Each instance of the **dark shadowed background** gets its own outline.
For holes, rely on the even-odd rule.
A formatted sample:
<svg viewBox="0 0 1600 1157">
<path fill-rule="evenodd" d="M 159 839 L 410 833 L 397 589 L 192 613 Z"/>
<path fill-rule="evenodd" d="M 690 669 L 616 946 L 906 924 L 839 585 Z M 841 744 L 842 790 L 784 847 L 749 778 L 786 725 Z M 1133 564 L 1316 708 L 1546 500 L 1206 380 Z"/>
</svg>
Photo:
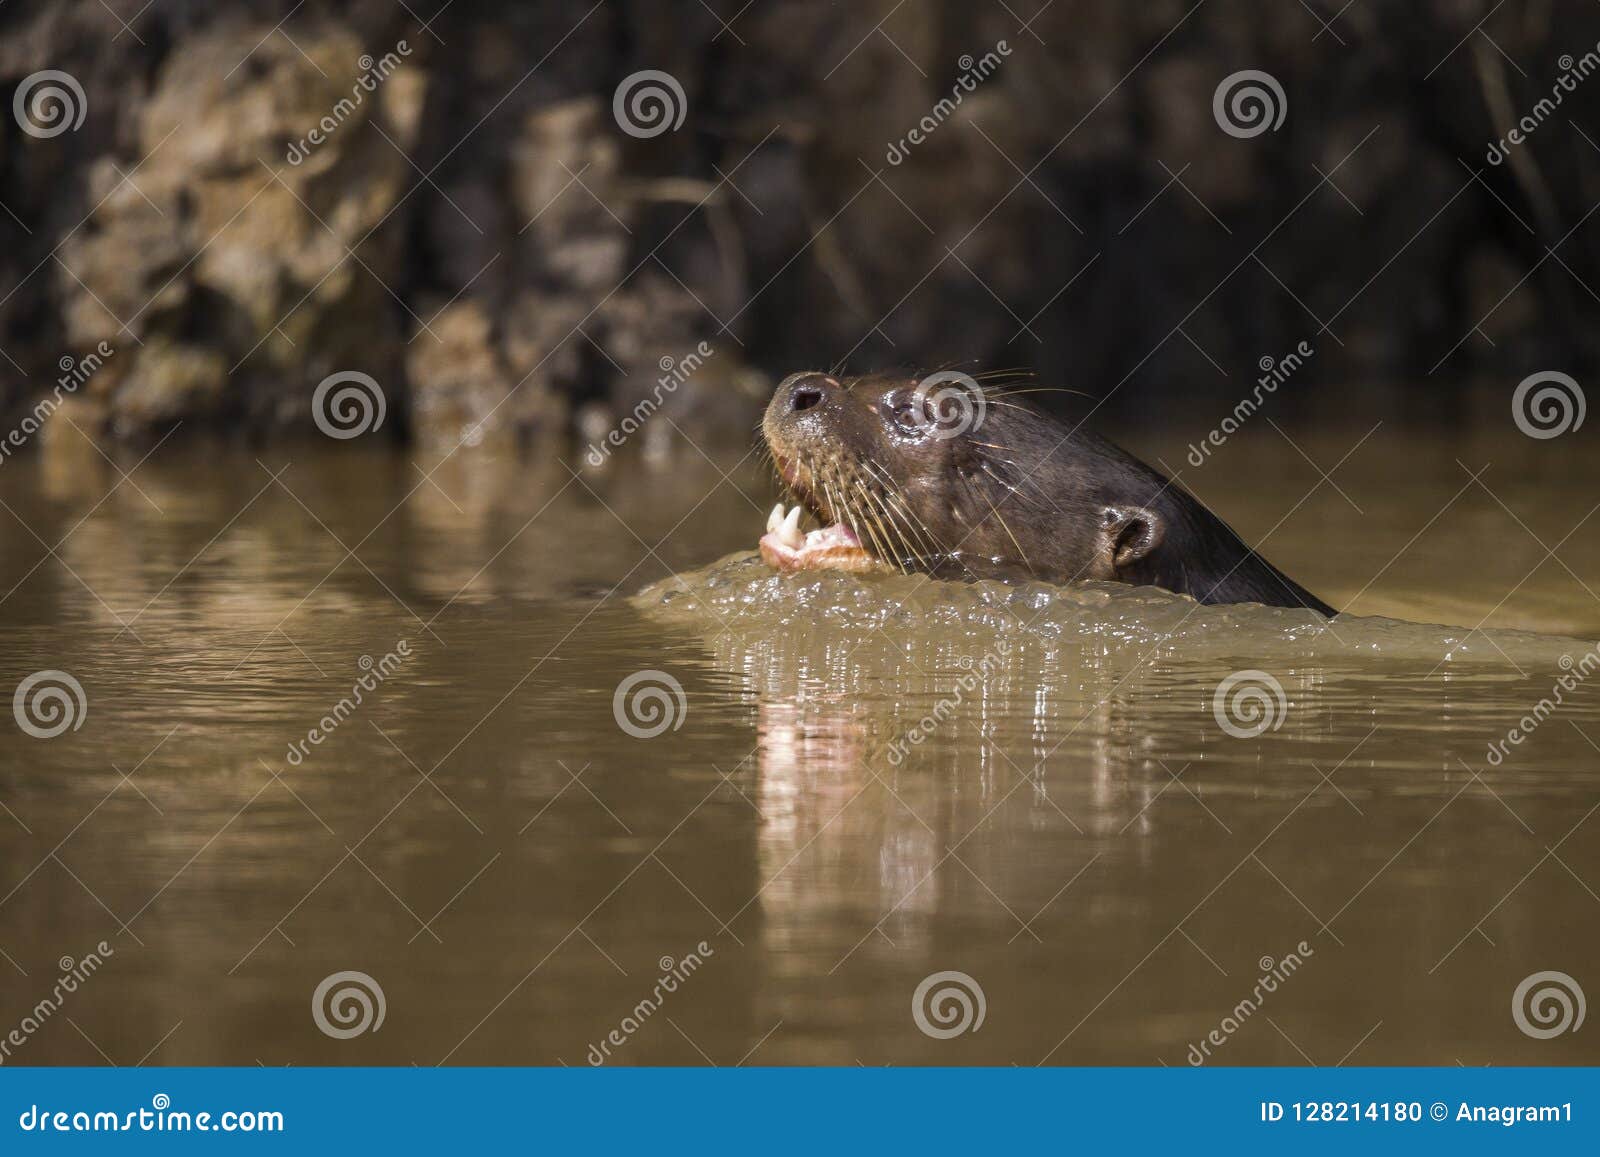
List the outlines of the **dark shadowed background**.
<svg viewBox="0 0 1600 1157">
<path fill-rule="evenodd" d="M 108 341 L 119 353 L 71 405 L 76 422 L 126 438 L 204 426 L 263 435 L 308 423 L 310 390 L 331 371 L 361 369 L 381 382 L 398 417 L 391 431 L 443 438 L 565 426 L 585 402 L 627 410 L 657 379 L 656 362 L 711 338 L 723 353 L 718 371 L 671 400 L 686 430 L 729 422 L 741 437 L 758 379 L 820 364 L 1016 367 L 1144 418 L 1176 398 L 1234 399 L 1258 362 L 1307 341 L 1317 350 L 1298 387 L 1399 381 L 1437 421 L 1471 375 L 1504 379 L 1593 356 L 1599 232 L 1587 216 L 1600 192 L 1600 85 L 1588 80 L 1600 12 L 1582 0 L 1358 0 L 1354 3 L 1157 0 L 1146 3 L 854 2 L 452 3 L 12 1 L 0 7 L 0 88 L 7 94 L 45 65 L 76 77 L 89 105 L 82 127 L 43 141 L 0 119 L 0 403 L 13 412 L 55 382 L 57 362 Z M 619 82 L 645 68 L 671 73 L 687 101 L 682 127 L 645 140 L 618 131 L 611 105 Z M 1220 131 L 1212 100 L 1224 77 L 1265 66 L 1288 104 L 1279 128 L 1245 139 Z M 298 164 L 289 153 L 387 52 L 400 64 Z M 1488 151 L 1570 74 L 1585 73 L 1501 164 Z M 893 150 L 930 113 L 937 121 L 922 143 Z"/>
</svg>

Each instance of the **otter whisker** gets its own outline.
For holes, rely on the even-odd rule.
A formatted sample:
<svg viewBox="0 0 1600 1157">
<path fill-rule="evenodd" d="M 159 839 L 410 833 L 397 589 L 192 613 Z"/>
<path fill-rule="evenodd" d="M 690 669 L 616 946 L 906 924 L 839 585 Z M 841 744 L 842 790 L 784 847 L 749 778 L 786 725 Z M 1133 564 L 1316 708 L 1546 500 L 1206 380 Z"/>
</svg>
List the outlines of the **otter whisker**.
<svg viewBox="0 0 1600 1157">
<path fill-rule="evenodd" d="M 890 563 L 900 570 L 905 571 L 905 562 L 902 552 L 893 549 L 890 533 L 890 525 L 884 523 L 876 513 L 871 513 L 871 518 L 863 519 L 863 528 L 872 540 L 878 556 L 884 561 Z M 856 486 L 858 494 L 867 506 L 867 512 L 871 512 L 870 493 L 858 482 Z"/>
<path fill-rule="evenodd" d="M 970 376 L 976 381 L 982 382 L 1020 380 L 1033 380 L 1036 376 L 1034 371 L 1024 368 L 1016 368 L 1014 369 L 999 369 L 986 371 Z"/>
<path fill-rule="evenodd" d="M 808 477 L 816 477 L 809 455 L 802 453 L 794 457 L 796 482 L 791 482 L 779 472 L 779 479 L 784 495 L 803 507 L 807 504 L 805 498 L 799 487 L 798 479 L 802 472 Z"/>
<path fill-rule="evenodd" d="M 1021 491 L 1018 485 L 991 467 L 995 464 L 987 460 L 979 460 L 979 469 L 1011 494 L 1017 494 Z M 1006 464 L 1015 468 L 1015 464 L 1007 460 Z"/>
<path fill-rule="evenodd" d="M 972 580 L 978 577 L 969 564 L 956 553 L 941 543 L 932 531 L 891 486 L 883 491 L 883 498 L 904 516 L 896 524 L 907 529 L 925 548 L 922 553 L 913 552 L 912 557 L 931 567 L 942 561 L 955 562 Z"/>
<path fill-rule="evenodd" d="M 1094 396 L 1084 391 L 1061 387 L 1036 386 L 1023 389 L 1000 389 L 992 396 L 1003 397 L 1008 397 L 1039 393 L 1062 393 L 1087 398 L 1093 400 Z"/>
<path fill-rule="evenodd" d="M 1022 474 L 1020 482 L 1015 482 L 991 468 L 992 464 L 987 461 L 980 461 L 980 470 L 988 477 L 1008 492 L 1000 501 L 1013 497 L 1036 510 L 1047 510 L 1060 514 L 1062 509 L 1042 488 L 1038 487 L 1028 475 Z M 1007 460 L 1005 464 L 1016 470 L 1016 464 Z"/>
<path fill-rule="evenodd" d="M 771 471 L 777 488 L 781 490 L 785 486 L 778 471 L 775 456 L 763 437 L 761 444 L 761 457 L 758 461 L 756 468 L 760 469 L 763 465 Z"/>
<path fill-rule="evenodd" d="M 826 472 L 819 477 L 819 483 L 826 502 L 828 515 L 835 523 L 846 523 L 850 521 L 850 512 L 834 488 L 839 482 L 835 470 L 830 465 Z"/>
<path fill-rule="evenodd" d="M 900 516 L 901 521 L 908 531 L 922 546 L 922 557 L 933 560 L 948 556 L 951 552 L 938 539 L 931 530 L 900 496 L 891 492 L 886 496 Z"/>
<path fill-rule="evenodd" d="M 822 490 L 826 496 L 830 515 L 835 522 L 853 524 L 854 520 L 842 501 L 835 492 L 832 476 L 821 479 Z"/>
<path fill-rule="evenodd" d="M 1035 509 L 1048 510 L 1060 514 L 1061 507 L 1030 473 L 1020 470 L 1015 462 L 1004 460 L 1005 465 L 1009 466 L 1020 475 L 1019 481 L 1015 483 L 1006 478 L 995 474 L 989 467 L 989 463 L 985 462 L 982 467 L 987 474 L 1021 501 L 1031 504 Z"/>
<path fill-rule="evenodd" d="M 840 496 L 840 504 L 848 507 L 848 514 L 844 520 L 849 522 L 852 528 L 867 535 L 880 559 L 902 571 L 906 569 L 904 556 L 892 548 L 894 519 L 879 518 L 879 510 L 872 502 L 871 488 L 862 479 L 858 470 L 852 467 L 847 476 L 842 468 L 836 468 L 835 479 Z"/>
<path fill-rule="evenodd" d="M 895 527 L 909 559 L 920 561 L 935 558 L 940 552 L 927 538 L 907 509 L 894 496 L 879 493 L 876 497 L 883 506 L 887 516 Z"/>
<path fill-rule="evenodd" d="M 935 557 L 945 553 L 938 545 L 928 528 L 914 513 L 895 490 L 892 480 L 881 475 L 879 466 L 867 461 L 864 466 L 871 477 L 892 521 L 898 524 L 903 523 L 923 544 L 929 557 Z M 917 558 L 920 552 L 914 549 L 907 551 L 912 558 Z"/>
<path fill-rule="evenodd" d="M 979 494 L 979 498 L 988 508 L 989 512 L 997 521 L 1015 547 L 1024 564 L 1031 575 L 1036 573 L 1032 563 L 1028 558 L 1018 539 L 1000 513 L 996 504 L 990 501 L 983 495 Z M 985 468 L 984 473 L 997 480 L 1011 492 L 1015 494 L 1015 489 L 993 474 Z M 968 482 L 967 489 L 976 493 Z"/>
<path fill-rule="evenodd" d="M 894 550 L 895 527 L 893 519 L 880 517 L 880 508 L 874 506 L 871 488 L 853 471 L 849 491 L 863 503 L 863 527 L 872 539 L 879 557 L 903 572 L 907 570 L 905 550 Z"/>
<path fill-rule="evenodd" d="M 885 537 L 893 536 L 899 542 L 899 550 L 896 554 L 896 563 L 903 570 L 907 569 L 907 563 L 915 561 L 917 556 L 915 551 L 907 543 L 903 530 L 885 507 L 881 497 L 864 483 L 858 483 L 863 500 L 878 509 L 882 514 Z"/>
<path fill-rule="evenodd" d="M 1031 415 L 1037 416 L 1038 412 L 1035 408 L 1002 400 L 1006 395 L 999 397 L 991 397 L 985 393 L 984 400 L 985 406 L 991 407 L 1012 409 Z"/>
<path fill-rule="evenodd" d="M 869 471 L 873 473 L 881 492 L 908 521 L 910 525 L 927 544 L 929 548 L 937 553 L 943 550 L 929 528 L 911 509 L 899 492 L 893 480 L 882 472 L 882 468 L 872 463 L 867 463 Z"/>
</svg>

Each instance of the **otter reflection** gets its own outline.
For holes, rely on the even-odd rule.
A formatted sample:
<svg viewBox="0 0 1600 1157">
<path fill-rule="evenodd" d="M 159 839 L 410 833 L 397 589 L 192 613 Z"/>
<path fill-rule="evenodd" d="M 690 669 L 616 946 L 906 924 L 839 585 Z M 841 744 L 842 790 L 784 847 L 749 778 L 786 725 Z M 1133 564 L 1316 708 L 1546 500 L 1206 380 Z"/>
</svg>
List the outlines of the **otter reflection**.
<svg viewBox="0 0 1600 1157">
<path fill-rule="evenodd" d="M 994 656 L 969 654 L 950 642 L 893 644 L 883 637 L 831 644 L 802 632 L 758 637 L 729 632 L 714 642 L 714 666 L 743 675 L 758 711 L 753 801 L 762 814 L 759 838 L 762 933 L 782 959 L 807 958 L 807 971 L 833 971 L 861 953 L 917 956 L 932 950 L 934 930 L 954 911 L 978 911 L 1014 932 L 1041 908 L 1102 839 L 1144 834 L 1143 825 L 1127 826 L 1149 800 L 1128 793 L 1128 764 L 1145 758 L 1132 712 L 1114 694 L 1118 670 L 1089 656 L 1050 654 L 1017 644 Z M 988 852 L 996 826 L 1057 846 L 1048 872 Z M 1069 767 L 1072 814 L 1056 801 L 1046 766 L 1056 775 Z M 1018 749 L 1017 734 L 1032 735 L 1031 746 Z M 990 834 L 967 842 L 981 828 Z"/>
</svg>

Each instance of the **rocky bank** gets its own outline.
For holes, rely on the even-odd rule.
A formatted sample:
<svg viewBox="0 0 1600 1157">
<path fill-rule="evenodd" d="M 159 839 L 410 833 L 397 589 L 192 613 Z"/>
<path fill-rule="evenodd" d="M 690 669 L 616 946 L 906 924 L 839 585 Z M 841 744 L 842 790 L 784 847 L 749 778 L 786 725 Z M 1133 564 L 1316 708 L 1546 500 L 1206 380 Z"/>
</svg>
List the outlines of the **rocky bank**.
<svg viewBox="0 0 1600 1157">
<path fill-rule="evenodd" d="M 1498 165 L 1487 151 L 1600 42 L 1600 8 L 1572 0 L 1495 7 L 1487 0 L 1361 0 L 1350 6 L 1237 1 L 1056 2 L 1043 9 L 954 0 L 849 3 L 541 0 L 536 4 L 159 0 L 120 16 L 97 0 L 14 0 L 0 7 L 0 90 L 12 101 L 41 69 L 70 74 L 87 104 L 81 125 L 49 136 L 26 133 L 19 113 L 0 123 L 0 405 L 12 423 L 52 389 L 64 365 L 105 343 L 113 350 L 60 410 L 93 436 L 145 443 L 179 425 L 258 438 L 310 429 L 312 391 L 332 372 L 361 371 L 385 392 L 389 434 L 452 445 L 517 440 L 548 430 L 602 431 L 660 389 L 662 374 L 705 340 L 716 352 L 664 401 L 674 427 L 713 439 L 743 439 L 773 377 L 818 363 L 1008 366 L 1138 412 L 1178 396 L 1232 398 L 1260 360 L 1309 339 L 1317 348 L 1307 383 L 1367 376 L 1432 384 L 1582 361 L 1593 354 L 1600 234 L 1585 215 L 1600 196 L 1600 82 L 1587 77 Z M 1220 131 L 1212 99 L 1222 79 L 1244 68 L 1270 72 L 1288 102 L 1282 127 L 1246 138 Z M 623 79 L 645 68 L 670 73 L 685 94 L 682 127 L 647 138 L 621 131 L 612 98 Z M 1000 63 L 970 87 L 962 78 L 992 53 Z"/>
</svg>

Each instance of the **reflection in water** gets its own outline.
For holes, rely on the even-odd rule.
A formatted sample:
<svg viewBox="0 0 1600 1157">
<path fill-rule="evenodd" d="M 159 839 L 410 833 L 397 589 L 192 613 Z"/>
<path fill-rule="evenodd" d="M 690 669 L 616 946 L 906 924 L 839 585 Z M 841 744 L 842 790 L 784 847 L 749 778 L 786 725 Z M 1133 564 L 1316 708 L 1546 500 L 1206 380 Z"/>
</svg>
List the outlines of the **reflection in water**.
<svg viewBox="0 0 1600 1157">
<path fill-rule="evenodd" d="M 1575 455 L 1560 486 L 1495 470 L 1474 488 L 1454 460 L 1478 444 L 1385 443 L 1381 432 L 1339 471 L 1362 516 L 1325 486 L 1271 536 L 1270 553 L 1320 593 L 1361 613 L 1327 624 L 1286 610 L 1202 609 L 1152 591 L 955 586 L 912 579 L 779 578 L 728 552 L 748 550 L 771 502 L 748 463 L 680 461 L 666 470 L 573 474 L 554 452 L 517 459 L 418 458 L 354 447 L 198 455 L 163 446 L 135 469 L 68 442 L 0 469 L 0 689 L 43 669 L 71 672 L 87 695 L 82 727 L 46 741 L 14 731 L 0 751 L 0 1028 L 35 1007 L 61 961 L 110 945 L 104 966 L 15 1052 L 15 1063 L 584 1063 L 583 1057 L 703 940 L 715 952 L 606 1055 L 607 1063 L 1180 1063 L 1303 940 L 1304 963 L 1207 1053 L 1209 1063 L 1594 1062 L 1586 1035 L 1529 1038 L 1508 1014 L 1512 991 L 1532 973 L 1559 969 L 1600 992 L 1594 959 L 1600 692 L 1585 679 L 1496 764 L 1486 756 L 1592 644 L 1600 614 L 1578 577 L 1600 572 L 1600 539 L 1568 533 L 1588 508 L 1595 460 Z M 1249 537 L 1263 536 L 1319 479 L 1293 449 L 1261 443 L 1255 472 L 1287 480 L 1280 495 L 1228 483 L 1219 460 L 1194 483 Z M 383 988 L 383 1031 L 339 1040 L 320 1032 L 307 1006 L 321 981 L 354 970 Z M 964 973 L 986 997 L 982 1030 L 939 1039 L 920 1030 L 909 1006 L 919 983 L 939 972 Z M 640 740 L 617 725 L 615 688 L 639 670 L 664 671 L 685 688 L 680 726 Z M 1216 703 L 1219 683 L 1250 671 L 1263 715 Z M 410 655 L 355 703 L 351 686 L 404 639 Z M 1464 624 L 1437 628 L 1363 616 L 1380 613 Z M 1492 447 L 1512 467 L 1524 450 Z"/>
<path fill-rule="evenodd" d="M 1359 1042 L 1341 1035 L 1373 1002 L 1349 980 L 1377 967 L 1397 972 L 1388 1024 L 1390 1056 L 1436 1056 L 1430 1020 L 1407 1023 L 1404 1011 L 1449 963 L 1460 943 L 1417 944 L 1418 923 L 1479 935 L 1483 881 L 1521 862 L 1536 845 L 1505 838 L 1501 818 L 1522 830 L 1568 834 L 1597 796 L 1584 730 L 1599 735 L 1600 696 L 1569 701 L 1569 733 L 1546 748 L 1547 764 L 1491 779 L 1480 742 L 1525 705 L 1538 677 L 1592 646 L 1580 640 L 1502 632 L 1480 642 L 1459 629 L 1350 618 L 1322 631 L 1311 618 L 1255 608 L 1204 609 L 1155 593 L 940 586 L 833 574 L 776 580 L 746 554 L 657 585 L 637 601 L 649 613 L 703 632 L 719 669 L 737 673 L 758 702 L 756 801 L 763 807 L 761 904 L 768 952 L 827 987 L 799 984 L 771 1007 L 786 1022 L 838 1025 L 884 1001 L 909 959 L 1004 980 L 1027 995 L 1028 1018 L 997 1004 L 1004 1044 L 970 1054 L 986 1060 L 1017 1059 L 1016 1040 L 1039 1045 L 1032 1059 L 1170 1060 L 1173 1033 L 1204 1036 L 1204 1009 L 1233 1007 L 1227 980 L 1309 938 L 1331 963 L 1350 945 L 1338 928 L 1368 916 L 1357 906 L 1423 833 L 1470 812 L 1462 852 L 1494 831 L 1496 868 L 1442 878 L 1426 872 L 1365 930 L 1366 952 L 1304 977 L 1300 1016 L 1341 1055 Z M 1140 971 L 1154 990 L 1183 993 L 1195 1011 L 1143 1017 L 1135 1004 L 1101 1027 L 1093 1019 Z M 1057 987 L 1052 977 L 1098 976 L 1099 997 Z M 1279 1060 L 1285 1037 L 1268 1035 L 1248 1057 Z M 864 987 L 859 1007 L 841 1003 L 852 984 Z M 1039 1035 L 1039 1017 L 1061 1028 L 1054 1040 Z M 1539 779 L 1543 796 L 1509 803 Z M 848 1048 L 818 1053 L 848 1063 Z"/>
</svg>

